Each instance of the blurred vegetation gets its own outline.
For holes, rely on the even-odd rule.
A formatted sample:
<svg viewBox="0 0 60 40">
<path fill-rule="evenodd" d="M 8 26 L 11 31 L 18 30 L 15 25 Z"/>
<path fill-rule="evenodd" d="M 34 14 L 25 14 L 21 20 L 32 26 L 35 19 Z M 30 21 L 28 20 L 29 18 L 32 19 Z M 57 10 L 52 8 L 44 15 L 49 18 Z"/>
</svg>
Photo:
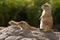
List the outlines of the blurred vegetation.
<svg viewBox="0 0 60 40">
<path fill-rule="evenodd" d="M 51 4 L 52 6 L 52 14 L 54 22 L 54 25 L 58 24 L 59 26 L 60 24 L 60 10 L 59 12 L 60 8 L 60 0 L 0 0 L 0 26 L 8 26 L 8 22 L 11 20 L 19 21 L 23 20 L 28 22 L 30 25 L 34 26 L 39 27 L 39 22 L 40 24 L 39 19 L 40 16 L 42 11 L 40 7 L 41 7 L 41 5 L 47 2 Z M 59 27 L 58 26 L 58 28 L 59 28 Z"/>
</svg>

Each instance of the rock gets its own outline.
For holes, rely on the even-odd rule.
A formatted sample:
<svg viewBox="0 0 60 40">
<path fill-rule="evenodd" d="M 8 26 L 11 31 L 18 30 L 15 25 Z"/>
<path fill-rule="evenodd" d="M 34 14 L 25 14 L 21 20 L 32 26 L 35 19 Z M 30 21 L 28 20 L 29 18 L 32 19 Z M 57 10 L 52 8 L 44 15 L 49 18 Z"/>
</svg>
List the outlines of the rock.
<svg viewBox="0 0 60 40">
<path fill-rule="evenodd" d="M 35 38 L 22 38 L 24 39 L 19 39 L 22 40 L 38 40 Z"/>
<path fill-rule="evenodd" d="M 8 35 L 17 35 L 13 33 L 17 30 L 21 31 L 20 30 L 20 28 L 16 26 L 12 27 L 14 26 L 10 26 L 0 31 L 0 33 L 4 34 L 5 33 Z"/>
<path fill-rule="evenodd" d="M 22 39 L 22 36 L 10 36 L 5 39 L 6 40 L 17 40 Z"/>
<path fill-rule="evenodd" d="M 0 33 L 0 40 L 60 40 L 60 32 L 56 32 L 52 31 L 54 32 L 45 33 L 40 31 L 36 31 L 24 30 L 20 30 L 20 28 L 16 26 L 10 26 L 8 27 L 7 27 L 1 30 Z"/>
<path fill-rule="evenodd" d="M 2 34 L 1 34 L 0 36 L 0 40 L 6 40 L 4 39 L 8 37 L 8 35 Z"/>
<path fill-rule="evenodd" d="M 0 31 L 1 30 L 5 28 L 7 27 L 0 27 Z"/>
<path fill-rule="evenodd" d="M 19 34 L 25 37 L 30 37 L 28 38 L 33 37 L 32 32 L 28 30 L 21 30 Z"/>
</svg>

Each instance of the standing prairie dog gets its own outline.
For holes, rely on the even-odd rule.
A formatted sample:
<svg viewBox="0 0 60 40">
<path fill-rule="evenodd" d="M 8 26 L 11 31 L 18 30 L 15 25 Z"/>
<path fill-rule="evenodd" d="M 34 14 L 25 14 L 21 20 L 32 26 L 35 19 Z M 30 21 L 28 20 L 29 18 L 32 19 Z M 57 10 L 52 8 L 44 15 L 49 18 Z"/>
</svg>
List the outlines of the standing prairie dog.
<svg viewBox="0 0 60 40">
<path fill-rule="evenodd" d="M 37 28 L 31 26 L 25 21 L 21 21 L 17 24 L 21 26 L 23 30 L 37 30 Z"/>
<path fill-rule="evenodd" d="M 47 3 L 43 4 L 41 8 L 43 11 L 41 16 L 40 19 L 41 19 L 40 23 L 41 21 L 40 25 L 40 29 L 43 29 L 45 33 L 46 32 L 50 32 L 53 26 L 53 21 L 51 13 L 51 5 Z"/>
</svg>

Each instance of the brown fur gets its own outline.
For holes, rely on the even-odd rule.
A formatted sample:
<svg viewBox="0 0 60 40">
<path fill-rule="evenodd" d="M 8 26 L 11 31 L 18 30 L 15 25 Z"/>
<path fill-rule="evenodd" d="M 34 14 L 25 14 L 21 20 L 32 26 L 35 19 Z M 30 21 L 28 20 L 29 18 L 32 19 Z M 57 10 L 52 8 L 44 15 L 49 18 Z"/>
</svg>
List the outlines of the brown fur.
<svg viewBox="0 0 60 40">
<path fill-rule="evenodd" d="M 20 28 L 22 31 L 22 27 L 17 24 L 20 23 L 13 20 L 12 20 L 10 21 L 9 22 L 10 26 L 16 27 L 14 26 L 16 26 Z"/>
<path fill-rule="evenodd" d="M 37 28 L 31 26 L 25 21 L 20 21 L 18 24 L 23 28 L 21 29 L 28 30 L 37 30 Z"/>
<path fill-rule="evenodd" d="M 12 20 L 10 22 L 9 20 L 9 25 L 17 25 L 17 22 L 16 22 Z"/>
<path fill-rule="evenodd" d="M 45 10 L 44 15 L 43 15 L 43 11 L 41 17 L 39 18 L 42 20 L 42 24 L 44 25 L 42 25 L 44 32 L 50 32 L 53 26 L 53 21 L 51 13 L 51 5 L 47 3 L 43 4 L 41 8 L 43 9 L 44 12 Z"/>
</svg>

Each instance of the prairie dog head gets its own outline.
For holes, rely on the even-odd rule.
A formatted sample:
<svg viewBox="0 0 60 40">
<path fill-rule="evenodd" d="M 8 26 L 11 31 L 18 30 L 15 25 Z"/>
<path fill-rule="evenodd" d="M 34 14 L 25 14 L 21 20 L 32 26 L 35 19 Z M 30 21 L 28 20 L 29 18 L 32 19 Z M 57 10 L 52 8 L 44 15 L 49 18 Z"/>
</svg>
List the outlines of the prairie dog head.
<svg viewBox="0 0 60 40">
<path fill-rule="evenodd" d="M 48 3 L 46 3 L 42 5 L 41 8 L 41 9 L 45 10 L 43 9 L 51 9 L 51 5 Z"/>
<path fill-rule="evenodd" d="M 21 27 L 25 27 L 24 28 L 29 26 L 29 24 L 25 21 L 21 21 L 17 24 L 20 25 Z"/>
<path fill-rule="evenodd" d="M 17 25 L 17 22 L 16 22 L 12 20 L 8 22 L 10 23 L 8 24 L 13 25 Z"/>
</svg>

